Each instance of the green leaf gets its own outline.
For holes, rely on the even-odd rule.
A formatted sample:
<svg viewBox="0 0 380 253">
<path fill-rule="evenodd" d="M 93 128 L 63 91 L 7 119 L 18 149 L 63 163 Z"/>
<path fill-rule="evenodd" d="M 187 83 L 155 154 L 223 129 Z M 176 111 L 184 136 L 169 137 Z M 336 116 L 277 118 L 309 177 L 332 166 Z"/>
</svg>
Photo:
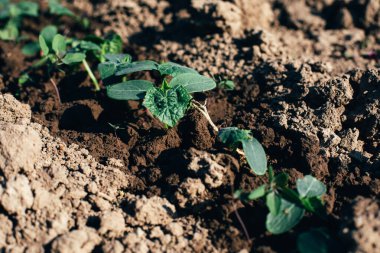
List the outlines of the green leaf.
<svg viewBox="0 0 380 253">
<path fill-rule="evenodd" d="M 297 190 L 302 198 L 305 197 L 317 197 L 323 195 L 326 191 L 326 186 L 321 182 L 312 176 L 311 175 L 307 175 L 302 179 L 297 179 L 296 186 L 297 184 Z"/>
<path fill-rule="evenodd" d="M 174 77 L 180 74 L 188 73 L 199 74 L 196 70 L 183 66 L 180 65 L 176 63 L 170 62 L 165 62 L 167 63 L 163 63 L 158 66 L 158 71 L 159 71 L 161 75 L 170 75 Z"/>
<path fill-rule="evenodd" d="M 56 34 L 53 39 L 52 46 L 52 48 L 56 54 L 57 55 L 61 56 L 65 53 L 66 49 L 66 44 L 65 37 L 60 34 Z"/>
<path fill-rule="evenodd" d="M 323 229 L 319 228 L 320 229 L 312 229 L 299 235 L 297 239 L 297 247 L 299 252 L 302 253 L 329 253 L 330 236 L 326 230 L 327 229 Z"/>
<path fill-rule="evenodd" d="M 247 140 L 251 138 L 251 131 L 249 130 L 243 130 L 236 127 L 226 127 L 219 130 L 218 137 L 222 143 L 226 144 L 229 147 L 234 149 L 237 148 L 238 144 L 244 140 Z"/>
<path fill-rule="evenodd" d="M 49 49 L 48 45 L 47 45 L 46 41 L 42 35 L 39 35 L 39 45 L 42 51 L 44 56 L 48 55 L 50 50 Z"/>
<path fill-rule="evenodd" d="M 181 86 L 177 86 L 173 88 L 166 91 L 155 87 L 148 90 L 143 103 L 146 108 L 155 116 L 162 122 L 170 127 L 175 126 L 180 119 L 184 116 L 189 106 L 190 102 L 192 98 L 185 88 Z"/>
<path fill-rule="evenodd" d="M 74 63 L 78 63 L 83 61 L 86 57 L 86 55 L 82 53 L 69 53 L 65 55 L 65 56 L 62 60 L 63 63 L 69 65 Z"/>
<path fill-rule="evenodd" d="M 213 89 L 217 86 L 214 80 L 210 78 L 198 74 L 190 73 L 186 73 L 177 75 L 171 80 L 170 85 L 173 87 L 180 85 L 184 87 L 189 93 L 198 92 L 202 92 Z"/>
<path fill-rule="evenodd" d="M 247 198 L 249 199 L 247 200 L 255 200 L 264 196 L 265 196 L 266 192 L 266 189 L 267 185 L 265 184 L 263 185 L 262 185 L 254 190 L 248 194 Z"/>
<path fill-rule="evenodd" d="M 275 192 L 271 192 L 266 195 L 266 204 L 271 214 L 274 216 L 278 215 L 278 214 L 280 210 L 281 203 L 281 199 Z"/>
<path fill-rule="evenodd" d="M 145 95 L 148 90 L 154 87 L 152 82 L 151 82 L 144 80 L 132 80 L 124 82 L 113 85 L 107 86 L 107 96 L 113 99 L 120 100 L 138 100 L 144 98 Z"/>
<path fill-rule="evenodd" d="M 128 54 L 105 54 L 104 56 L 106 60 L 110 61 L 108 62 L 119 63 L 130 63 L 132 59 L 132 57 Z"/>
<path fill-rule="evenodd" d="M 286 187 L 288 185 L 289 175 L 283 172 L 281 173 L 280 173 L 274 177 L 273 181 L 276 185 L 278 187 Z"/>
<path fill-rule="evenodd" d="M 157 63 L 153 61 L 146 60 L 144 61 L 140 61 L 129 63 L 120 64 L 117 68 L 116 74 L 117 76 L 124 75 L 136 72 L 143 71 L 157 70 L 158 65 Z"/>
<path fill-rule="evenodd" d="M 322 200 L 318 197 L 311 197 L 309 198 L 305 198 L 301 199 L 302 204 L 307 211 L 314 213 L 320 213 L 323 209 L 323 204 Z"/>
<path fill-rule="evenodd" d="M 289 188 L 285 187 L 281 189 L 281 194 L 282 198 L 283 198 L 293 203 L 300 205 L 302 205 L 302 203 L 299 194 L 295 191 Z"/>
<path fill-rule="evenodd" d="M 106 62 L 104 63 L 100 63 L 98 66 L 98 70 L 100 74 L 102 80 L 103 80 L 114 75 L 115 73 L 117 64 L 113 62 Z"/>
<path fill-rule="evenodd" d="M 30 76 L 26 73 L 24 74 L 22 74 L 18 79 L 18 84 L 21 86 L 31 80 Z"/>
<path fill-rule="evenodd" d="M 304 214 L 304 209 L 301 208 L 294 204 L 283 199 L 281 199 L 281 204 L 280 209 L 278 215 L 274 215 L 270 213 L 267 215 L 266 222 L 266 227 L 268 231 L 274 234 L 280 234 L 285 232 L 291 229 L 299 223 L 302 218 Z"/>
<path fill-rule="evenodd" d="M 235 87 L 235 83 L 231 80 L 224 80 L 222 81 L 218 83 L 220 84 L 218 84 L 220 88 L 222 88 L 226 90 L 233 90 Z"/>
<path fill-rule="evenodd" d="M 70 16 L 74 16 L 74 13 L 72 11 L 65 7 L 61 5 L 61 3 L 57 0 L 50 0 L 48 1 L 49 9 L 50 13 L 53 14 L 62 16 L 65 15 Z"/>
<path fill-rule="evenodd" d="M 24 15 L 28 16 L 37 17 L 38 15 L 38 11 L 39 7 L 37 3 L 31 2 L 21 2 L 17 4 L 17 8 L 19 9 L 19 13 L 20 15 Z"/>
<path fill-rule="evenodd" d="M 89 41 L 81 40 L 79 44 L 79 47 L 84 50 L 89 51 L 99 51 L 101 50 L 100 46 L 93 42 Z"/>
<path fill-rule="evenodd" d="M 105 39 L 101 45 L 101 56 L 100 61 L 103 62 L 106 60 L 105 55 L 108 54 L 120 54 L 122 51 L 123 44 L 122 40 L 120 36 L 114 33 L 108 35 Z"/>
<path fill-rule="evenodd" d="M 57 28 L 58 27 L 51 25 L 44 27 L 40 34 L 40 36 L 42 36 L 45 41 L 46 46 L 50 49 L 52 47 L 52 43 L 54 38 L 58 31 L 57 32 Z"/>
<path fill-rule="evenodd" d="M 0 30 L 0 39 L 5 40 L 15 40 L 17 39 L 19 35 L 19 31 L 16 23 L 15 23 L 10 20 L 4 28 Z"/>
<path fill-rule="evenodd" d="M 37 54 L 40 50 L 41 49 L 38 43 L 36 42 L 33 42 L 25 44 L 22 48 L 22 53 L 27 56 L 33 56 Z"/>
<path fill-rule="evenodd" d="M 266 173 L 267 169 L 267 160 L 265 152 L 262 146 L 255 138 L 251 138 L 251 139 L 242 140 L 243 148 L 248 164 L 252 169 L 255 174 L 259 175 L 263 175 Z"/>
</svg>

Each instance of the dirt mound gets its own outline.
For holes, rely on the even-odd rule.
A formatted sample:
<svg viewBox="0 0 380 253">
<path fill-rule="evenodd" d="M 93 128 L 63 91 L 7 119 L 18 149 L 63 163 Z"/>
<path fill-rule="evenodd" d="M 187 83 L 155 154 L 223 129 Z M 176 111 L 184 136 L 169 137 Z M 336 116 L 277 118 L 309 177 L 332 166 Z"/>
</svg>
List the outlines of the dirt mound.
<svg viewBox="0 0 380 253">
<path fill-rule="evenodd" d="M 177 218 L 175 207 L 164 198 L 139 196 L 133 195 L 126 192 L 135 179 L 132 175 L 125 174 L 119 169 L 124 165 L 119 161 L 109 157 L 107 165 L 101 165 L 84 149 L 75 144 L 68 146 L 59 139 L 52 137 L 46 129 L 38 124 L 30 122 L 31 109 L 17 101 L 10 95 L 0 95 L 2 105 L 0 123 L 0 211 L 0 248 L 9 251 L 41 251 L 48 248 L 53 252 L 91 252 L 96 248 L 101 248 L 106 252 L 121 252 L 126 248 L 127 252 L 170 251 L 198 252 L 203 251 L 213 252 L 217 250 L 209 239 L 208 230 L 204 228 L 193 217 Z"/>
<path fill-rule="evenodd" d="M 351 248 L 352 252 L 372 252 L 374 253 L 379 251 L 380 245 L 379 241 L 380 219 L 379 221 L 380 213 L 380 203 L 378 200 L 360 197 L 357 197 L 353 202 L 351 206 L 345 211 L 345 215 L 343 218 L 341 235 L 346 239 L 351 242 Z"/>
</svg>

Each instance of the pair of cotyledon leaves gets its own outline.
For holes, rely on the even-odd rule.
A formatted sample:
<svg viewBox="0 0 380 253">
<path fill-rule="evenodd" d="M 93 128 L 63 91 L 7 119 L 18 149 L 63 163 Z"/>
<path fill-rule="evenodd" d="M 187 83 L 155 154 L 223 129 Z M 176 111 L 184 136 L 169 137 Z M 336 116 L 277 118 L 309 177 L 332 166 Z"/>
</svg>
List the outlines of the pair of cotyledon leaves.
<svg viewBox="0 0 380 253">
<path fill-rule="evenodd" d="M 250 193 L 246 199 L 253 200 L 266 196 L 266 204 L 269 210 L 266 220 L 266 226 L 267 230 L 274 234 L 281 234 L 291 229 L 298 224 L 304 215 L 305 210 L 313 212 L 318 211 L 315 209 L 320 207 L 320 198 L 326 192 L 326 188 L 324 184 L 309 174 L 303 178 L 296 181 L 297 192 L 287 188 L 287 174 L 282 173 L 276 178 L 282 182 L 275 182 L 281 187 L 284 194 L 287 198 L 282 197 L 277 193 L 271 190 L 268 193 L 267 185 L 262 185 Z M 312 200 L 319 201 L 314 203 Z M 310 205 L 304 203 L 311 203 Z"/>
<path fill-rule="evenodd" d="M 150 71 L 154 70 L 159 72 L 163 76 L 172 76 L 170 83 L 166 82 L 165 87 L 156 88 L 152 82 L 145 80 L 131 80 L 107 86 L 107 93 L 108 97 L 118 100 L 135 100 L 144 99 L 143 105 L 156 117 L 162 122 L 170 127 L 175 126 L 180 119 L 184 116 L 189 106 L 192 99 L 190 93 L 207 91 L 216 87 L 216 83 L 213 79 L 203 76 L 193 69 L 170 62 L 160 64 L 153 61 L 145 61 L 131 62 L 131 56 L 121 54 L 117 55 L 106 55 L 107 62 L 99 64 L 99 71 L 103 80 L 113 76 L 121 76 L 140 71 Z"/>
<path fill-rule="evenodd" d="M 72 52 L 67 50 L 67 46 L 66 39 L 63 35 L 57 33 L 57 28 L 54 26 L 46 26 L 41 32 L 39 36 L 39 44 L 44 56 L 47 57 L 51 55 L 57 56 L 63 63 L 69 65 L 75 63 L 82 62 L 86 58 L 86 54 L 82 52 Z"/>
</svg>

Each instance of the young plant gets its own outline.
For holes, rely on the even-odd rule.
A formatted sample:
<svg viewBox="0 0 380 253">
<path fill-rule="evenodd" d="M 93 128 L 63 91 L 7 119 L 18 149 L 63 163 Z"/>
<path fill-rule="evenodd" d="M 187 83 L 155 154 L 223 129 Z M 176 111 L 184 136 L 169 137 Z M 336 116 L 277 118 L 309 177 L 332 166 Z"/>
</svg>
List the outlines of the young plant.
<svg viewBox="0 0 380 253">
<path fill-rule="evenodd" d="M 145 80 L 130 80 L 110 85 L 107 86 L 107 94 L 110 98 L 120 100 L 138 100 L 143 99 L 143 105 L 167 127 L 174 127 L 178 122 L 186 113 L 190 107 L 199 108 L 197 102 L 193 100 L 191 93 L 198 92 L 203 92 L 215 88 L 216 84 L 213 79 L 201 75 L 193 69 L 170 62 L 160 64 L 156 62 L 147 60 L 143 61 L 131 62 L 131 57 L 127 55 L 106 55 L 107 61 L 98 66 L 101 77 L 105 83 L 109 84 L 108 78 L 115 76 L 122 76 L 140 71 L 156 71 L 161 75 L 162 81 L 160 87 L 155 87 L 153 82 Z"/>
<path fill-rule="evenodd" d="M 81 63 L 84 67 L 92 81 L 94 85 L 96 91 L 100 90 L 100 86 L 91 69 L 86 59 L 87 55 L 87 52 L 95 50 L 100 50 L 99 46 L 91 42 L 85 41 L 71 41 L 65 38 L 63 35 L 56 33 L 56 30 L 48 30 L 47 33 L 42 32 L 39 37 L 39 44 L 43 54 L 42 62 L 45 62 L 49 65 L 50 69 L 60 65 L 65 65 L 72 66 Z"/>
<path fill-rule="evenodd" d="M 291 229 L 298 224 L 304 215 L 305 211 L 307 211 L 318 214 L 322 214 L 323 203 L 322 198 L 326 191 L 325 185 L 310 175 L 308 175 L 301 179 L 297 179 L 296 184 L 296 191 L 292 189 L 288 186 L 288 180 L 289 176 L 285 173 L 274 175 L 271 167 L 269 167 L 269 182 L 248 193 L 243 193 L 240 191 L 235 192 L 235 197 L 245 201 L 250 201 L 265 198 L 265 203 L 269 210 L 266 220 L 266 227 L 268 231 L 274 234 L 281 234 Z"/>
<path fill-rule="evenodd" d="M 38 17 L 38 11 L 39 7 L 37 3 L 26 1 L 21 2 L 17 3 L 10 3 L 9 0 L 0 0 L 0 21 L 4 20 L 6 23 L 4 27 L 0 29 L 0 39 L 5 40 L 15 40 L 19 38 L 20 32 L 19 30 L 21 26 L 23 17 L 27 16 L 34 17 Z"/>
</svg>

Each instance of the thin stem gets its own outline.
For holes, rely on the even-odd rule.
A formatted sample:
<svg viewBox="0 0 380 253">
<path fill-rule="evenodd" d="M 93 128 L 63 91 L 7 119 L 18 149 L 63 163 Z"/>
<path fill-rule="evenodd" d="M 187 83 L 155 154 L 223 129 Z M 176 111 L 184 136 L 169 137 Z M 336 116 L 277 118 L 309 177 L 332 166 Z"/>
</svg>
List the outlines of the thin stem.
<svg viewBox="0 0 380 253">
<path fill-rule="evenodd" d="M 218 127 L 214 124 L 207 110 L 206 103 L 208 102 L 206 101 L 204 105 L 203 105 L 197 101 L 193 100 L 192 104 L 194 108 L 195 108 L 203 114 L 213 128 L 215 132 L 217 132 L 219 131 Z"/>
<path fill-rule="evenodd" d="M 60 106 L 62 104 L 61 101 L 61 99 L 59 91 L 55 81 L 51 78 L 49 79 L 55 90 Z"/>
<path fill-rule="evenodd" d="M 245 235 L 248 241 L 249 239 L 250 241 L 250 236 L 246 227 L 238 211 L 235 203 L 233 204 L 234 212 L 239 222 L 243 229 Z"/>
<path fill-rule="evenodd" d="M 95 87 L 95 91 L 99 91 L 100 89 L 99 83 L 98 82 L 92 71 L 87 62 L 86 59 L 83 59 L 82 62 L 87 72 L 93 83 Z"/>
</svg>

